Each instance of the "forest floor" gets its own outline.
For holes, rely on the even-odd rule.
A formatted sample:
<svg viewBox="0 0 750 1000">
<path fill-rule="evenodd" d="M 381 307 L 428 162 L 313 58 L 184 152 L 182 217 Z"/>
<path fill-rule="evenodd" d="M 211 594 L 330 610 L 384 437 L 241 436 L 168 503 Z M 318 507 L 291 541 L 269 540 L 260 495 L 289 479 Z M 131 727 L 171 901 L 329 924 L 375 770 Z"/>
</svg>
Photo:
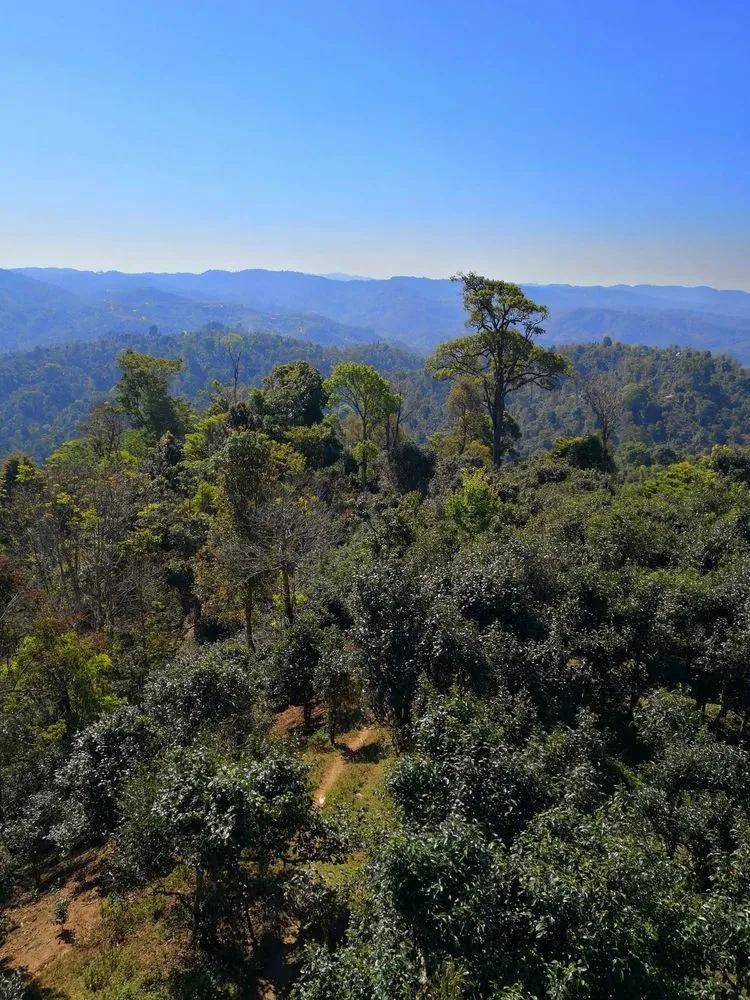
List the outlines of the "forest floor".
<svg viewBox="0 0 750 1000">
<path fill-rule="evenodd" d="M 73 948 L 77 942 L 89 934 L 100 918 L 101 900 L 98 884 L 98 855 L 90 850 L 78 856 L 69 864 L 53 868 L 44 878 L 38 894 L 31 900 L 4 910 L 5 930 L 0 948 L 0 957 L 6 964 L 31 976 L 36 976 L 47 964 Z M 56 899 L 62 894 L 69 899 L 68 918 L 62 928 L 53 921 L 53 910 Z"/>
<path fill-rule="evenodd" d="M 189 936 L 175 915 L 174 903 L 164 889 L 184 889 L 183 885 L 158 884 L 115 905 L 105 898 L 100 882 L 104 854 L 89 850 L 45 871 L 36 894 L 4 909 L 0 937 L 0 967 L 20 970 L 31 987 L 30 997 L 48 1000 L 68 1000 L 100 996 L 157 998 L 179 996 L 181 976 L 191 974 Z M 313 723 L 318 729 L 309 737 L 303 732 L 301 708 L 293 707 L 276 716 L 272 729 L 274 736 L 299 738 L 301 754 L 310 767 L 314 806 L 322 811 L 353 810 L 360 816 L 371 818 L 377 827 L 383 822 L 382 782 L 391 753 L 379 728 L 370 724 L 341 735 L 333 747 L 320 732 L 320 712 L 314 712 Z M 296 927 L 288 926 L 283 937 L 260 962 L 257 996 L 266 1000 L 284 995 L 293 975 L 295 954 L 298 949 Z M 63 927 L 54 923 L 54 903 L 61 893 L 69 899 L 68 915 Z M 345 878 L 362 864 L 360 860 L 343 865 Z M 331 867 L 330 877 L 339 878 L 343 874 Z"/>
<path fill-rule="evenodd" d="M 314 792 L 313 799 L 315 805 L 320 808 L 325 804 L 328 794 L 345 774 L 347 767 L 357 760 L 358 753 L 367 747 L 373 746 L 378 743 L 380 736 L 379 730 L 372 725 L 353 732 L 335 743 L 333 759 L 329 761 L 327 766 L 322 775 Z"/>
</svg>

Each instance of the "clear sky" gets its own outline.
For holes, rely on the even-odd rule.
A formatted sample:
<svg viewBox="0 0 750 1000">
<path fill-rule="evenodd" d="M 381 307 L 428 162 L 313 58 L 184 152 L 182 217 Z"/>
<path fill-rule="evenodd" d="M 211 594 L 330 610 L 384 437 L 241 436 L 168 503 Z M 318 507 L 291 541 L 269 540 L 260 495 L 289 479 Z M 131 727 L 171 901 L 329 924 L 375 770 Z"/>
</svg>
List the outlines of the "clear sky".
<svg viewBox="0 0 750 1000">
<path fill-rule="evenodd" d="M 750 8 L 745 0 L 617 0 L 447 3 L 442 0 L 380 2 L 172 0 L 0 1 L 0 266 L 43 265 L 146 270 L 264 267 L 374 275 L 417 274 L 440 276 L 470 267 L 498 277 L 526 281 L 699 283 L 750 289 Z"/>
</svg>

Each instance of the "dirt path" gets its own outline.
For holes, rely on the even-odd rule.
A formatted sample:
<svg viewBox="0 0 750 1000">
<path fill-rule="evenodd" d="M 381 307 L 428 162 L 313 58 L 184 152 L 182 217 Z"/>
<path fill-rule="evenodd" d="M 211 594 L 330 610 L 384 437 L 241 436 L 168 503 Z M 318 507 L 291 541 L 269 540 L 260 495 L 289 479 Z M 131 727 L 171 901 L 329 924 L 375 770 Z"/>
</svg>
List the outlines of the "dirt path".
<svg viewBox="0 0 750 1000">
<path fill-rule="evenodd" d="M 5 910 L 8 928 L 0 946 L 0 959 L 6 960 L 10 967 L 25 971 L 33 977 L 50 962 L 66 952 L 90 934 L 100 919 L 101 898 L 89 864 L 83 864 L 56 890 L 45 891 L 29 903 Z M 70 901 L 66 926 L 72 933 L 53 923 L 53 907 L 59 891 L 65 893 Z"/>
<path fill-rule="evenodd" d="M 379 734 L 377 727 L 372 727 L 363 728 L 347 738 L 336 746 L 343 747 L 344 753 L 339 750 L 335 750 L 335 758 L 331 760 L 314 792 L 314 805 L 319 808 L 324 805 L 328 794 L 345 771 L 347 765 L 346 752 L 354 753 L 377 741 Z"/>
<path fill-rule="evenodd" d="M 315 808 L 322 808 L 329 793 L 343 775 L 352 756 L 364 748 L 377 742 L 380 737 L 380 730 L 375 726 L 369 726 L 354 732 L 338 742 L 326 762 L 326 768 L 313 794 L 313 804 Z M 294 923 L 287 928 L 280 946 L 278 942 L 262 962 L 263 969 L 261 973 L 259 994 L 262 1000 L 274 1000 L 282 995 L 292 980 L 293 968 L 289 963 L 290 956 L 294 956 L 298 945 L 299 927 Z M 282 735 L 301 726 L 301 709 L 291 708 L 278 715 L 274 730 L 275 734 Z"/>
</svg>

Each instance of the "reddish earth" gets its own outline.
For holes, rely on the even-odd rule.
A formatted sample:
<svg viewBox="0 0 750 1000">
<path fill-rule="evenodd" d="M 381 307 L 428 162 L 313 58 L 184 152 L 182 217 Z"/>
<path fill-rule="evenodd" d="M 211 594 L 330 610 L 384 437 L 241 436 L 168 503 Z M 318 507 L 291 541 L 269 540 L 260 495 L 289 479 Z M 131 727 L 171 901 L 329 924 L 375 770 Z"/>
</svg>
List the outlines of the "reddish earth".
<svg viewBox="0 0 750 1000">
<path fill-rule="evenodd" d="M 365 727 L 337 742 L 327 767 L 314 794 L 314 804 L 318 807 L 323 805 L 327 795 L 339 779 L 346 768 L 348 756 L 377 741 L 378 731 L 376 727 Z M 303 711 L 301 706 L 291 706 L 276 715 L 271 732 L 276 736 L 282 736 L 303 730 Z M 319 723 L 322 717 L 322 708 L 316 705 L 313 711 L 313 726 Z"/>
<path fill-rule="evenodd" d="M 97 857 L 92 851 L 78 857 L 72 869 L 60 875 L 58 884 L 43 891 L 32 901 L 6 909 L 7 930 L 0 946 L 0 956 L 9 966 L 34 976 L 47 965 L 90 934 L 99 921 L 101 905 L 96 876 Z M 53 919 L 53 907 L 59 893 L 64 893 L 70 901 L 65 928 L 58 926 Z"/>
<path fill-rule="evenodd" d="M 295 731 L 302 731 L 304 722 L 303 711 L 302 706 L 291 706 L 277 715 L 271 729 L 272 734 L 276 736 L 283 736 Z M 321 706 L 315 706 L 312 713 L 313 727 L 320 723 L 323 714 Z"/>
<path fill-rule="evenodd" d="M 98 874 L 99 854 L 91 851 L 79 856 L 66 866 L 55 870 L 46 877 L 42 890 L 34 899 L 6 909 L 4 914 L 6 922 L 5 934 L 0 944 L 0 962 L 35 978 L 50 964 L 89 937 L 100 921 L 102 898 L 99 891 Z M 321 808 L 330 792 L 345 772 L 350 756 L 378 741 L 379 732 L 376 726 L 360 729 L 339 741 L 326 762 L 326 768 L 314 793 L 314 806 Z M 284 946 L 270 969 L 263 996 L 275 997 L 278 985 L 285 977 L 284 955 L 294 947 L 296 935 L 291 929 L 284 940 Z M 302 707 L 293 706 L 278 715 L 273 726 L 273 734 L 281 736 L 303 728 Z M 57 895 L 63 892 L 70 901 L 66 924 L 63 929 L 54 922 L 53 909 Z M 314 721 L 319 722 L 321 712 L 316 707 Z"/>
</svg>

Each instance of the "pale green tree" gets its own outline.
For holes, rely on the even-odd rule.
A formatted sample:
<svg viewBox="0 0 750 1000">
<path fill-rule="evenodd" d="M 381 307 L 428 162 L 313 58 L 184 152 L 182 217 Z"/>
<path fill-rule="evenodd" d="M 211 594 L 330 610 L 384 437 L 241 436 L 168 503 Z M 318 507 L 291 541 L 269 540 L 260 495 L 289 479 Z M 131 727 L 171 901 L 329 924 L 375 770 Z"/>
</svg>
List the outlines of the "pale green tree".
<svg viewBox="0 0 750 1000">
<path fill-rule="evenodd" d="M 336 366 L 324 385 L 331 404 L 344 406 L 354 414 L 357 420 L 359 440 L 354 452 L 360 463 L 363 484 L 367 481 L 368 461 L 373 457 L 374 445 L 372 437 L 375 428 L 399 408 L 402 399 L 392 389 L 388 381 L 373 367 L 362 363 L 342 362 Z"/>
</svg>

